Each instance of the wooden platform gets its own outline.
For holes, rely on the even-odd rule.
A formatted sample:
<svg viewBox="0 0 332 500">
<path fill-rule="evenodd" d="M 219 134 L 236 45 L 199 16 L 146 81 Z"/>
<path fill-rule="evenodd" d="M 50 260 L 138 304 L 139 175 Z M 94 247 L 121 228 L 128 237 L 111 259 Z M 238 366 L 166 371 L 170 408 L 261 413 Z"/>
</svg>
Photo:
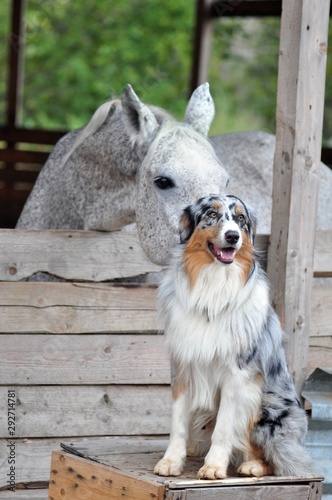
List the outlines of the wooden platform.
<svg viewBox="0 0 332 500">
<path fill-rule="evenodd" d="M 64 451 L 53 452 L 52 457 L 49 492 L 49 500 L 109 499 L 158 500 L 212 500 L 216 499 L 227 500 L 245 500 L 249 498 L 275 500 L 282 498 L 284 500 L 320 500 L 322 491 L 321 478 L 266 477 L 255 478 L 232 477 L 222 480 L 196 480 L 197 469 L 203 464 L 203 459 L 188 459 L 184 475 L 179 477 L 162 478 L 153 474 L 154 465 L 162 457 L 167 441 L 163 439 L 134 438 L 132 439 L 115 439 L 104 442 L 74 442 Z M 71 453 L 83 455 L 78 456 Z"/>
</svg>

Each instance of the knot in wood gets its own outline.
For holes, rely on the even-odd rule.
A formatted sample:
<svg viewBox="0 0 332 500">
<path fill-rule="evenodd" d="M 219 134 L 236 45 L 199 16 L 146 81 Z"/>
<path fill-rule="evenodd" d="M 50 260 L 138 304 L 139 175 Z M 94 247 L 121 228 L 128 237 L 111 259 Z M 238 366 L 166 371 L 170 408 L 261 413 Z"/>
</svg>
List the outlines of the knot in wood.
<svg viewBox="0 0 332 500">
<path fill-rule="evenodd" d="M 17 273 L 17 267 L 14 265 L 13 265 L 9 267 L 9 274 L 12 275 L 16 275 Z"/>
</svg>

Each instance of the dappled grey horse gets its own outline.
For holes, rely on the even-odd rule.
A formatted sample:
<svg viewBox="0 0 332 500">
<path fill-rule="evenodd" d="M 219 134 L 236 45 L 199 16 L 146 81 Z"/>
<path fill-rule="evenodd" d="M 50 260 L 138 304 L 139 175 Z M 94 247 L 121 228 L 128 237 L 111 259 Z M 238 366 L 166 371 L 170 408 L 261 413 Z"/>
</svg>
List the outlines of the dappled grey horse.
<svg viewBox="0 0 332 500">
<path fill-rule="evenodd" d="M 253 132 L 229 134 L 206 138 L 214 115 L 214 104 L 207 83 L 197 88 L 191 97 L 186 110 L 183 123 L 179 123 L 163 110 L 142 103 L 129 84 L 124 90 L 120 100 L 112 100 L 99 107 L 87 125 L 66 135 L 57 143 L 40 173 L 17 224 L 17 228 L 54 229 L 81 229 L 114 230 L 136 221 L 140 240 L 143 250 L 152 261 L 159 264 L 167 263 L 170 251 L 178 240 L 178 218 L 182 208 L 200 197 L 213 193 L 228 192 L 246 200 L 258 213 L 260 222 L 259 232 L 270 232 L 272 196 L 272 169 L 274 149 L 274 136 L 261 132 Z M 332 172 L 322 163 L 318 215 L 318 228 L 332 228 L 332 212 L 328 206 L 332 192 Z"/>
</svg>

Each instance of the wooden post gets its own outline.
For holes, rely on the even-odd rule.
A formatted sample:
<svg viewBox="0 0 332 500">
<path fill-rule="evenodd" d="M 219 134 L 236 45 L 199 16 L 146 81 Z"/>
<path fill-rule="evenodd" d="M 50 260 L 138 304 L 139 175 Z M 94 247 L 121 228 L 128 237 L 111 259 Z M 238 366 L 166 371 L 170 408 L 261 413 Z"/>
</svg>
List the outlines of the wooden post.
<svg viewBox="0 0 332 500">
<path fill-rule="evenodd" d="M 309 339 L 309 328 L 311 305 L 311 292 L 313 276 L 313 260 L 321 146 L 329 13 L 330 0 L 293 0 L 283 2 L 281 25 L 277 103 L 277 127 L 274 163 L 273 200 L 271 238 L 268 259 L 268 273 L 270 277 L 273 303 L 286 333 L 287 353 L 290 369 L 299 394 L 306 376 Z"/>
<path fill-rule="evenodd" d="M 208 81 L 208 70 L 210 57 L 212 38 L 212 31 L 213 25 L 211 11 L 212 0 L 197 0 L 196 15 L 196 23 L 193 56 L 193 62 L 190 94 L 201 84 Z"/>
</svg>

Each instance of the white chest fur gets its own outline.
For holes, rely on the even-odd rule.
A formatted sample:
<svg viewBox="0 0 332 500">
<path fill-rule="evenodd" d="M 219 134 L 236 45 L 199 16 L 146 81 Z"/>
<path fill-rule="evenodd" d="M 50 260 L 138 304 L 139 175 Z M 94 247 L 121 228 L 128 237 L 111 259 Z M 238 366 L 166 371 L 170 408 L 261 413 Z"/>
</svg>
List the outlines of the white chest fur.
<svg viewBox="0 0 332 500">
<path fill-rule="evenodd" d="M 243 283 L 241 275 L 241 269 L 235 264 L 228 266 L 215 262 L 202 269 L 193 289 L 190 288 L 188 280 L 181 265 L 172 267 L 160 288 L 159 297 L 159 314 L 165 330 L 166 344 L 172 357 L 186 364 L 195 363 L 207 364 L 217 360 L 219 365 L 234 364 L 235 357 L 253 347 L 262 331 L 269 303 L 267 286 L 263 278 L 258 276 L 256 269 L 247 283 Z"/>
</svg>

